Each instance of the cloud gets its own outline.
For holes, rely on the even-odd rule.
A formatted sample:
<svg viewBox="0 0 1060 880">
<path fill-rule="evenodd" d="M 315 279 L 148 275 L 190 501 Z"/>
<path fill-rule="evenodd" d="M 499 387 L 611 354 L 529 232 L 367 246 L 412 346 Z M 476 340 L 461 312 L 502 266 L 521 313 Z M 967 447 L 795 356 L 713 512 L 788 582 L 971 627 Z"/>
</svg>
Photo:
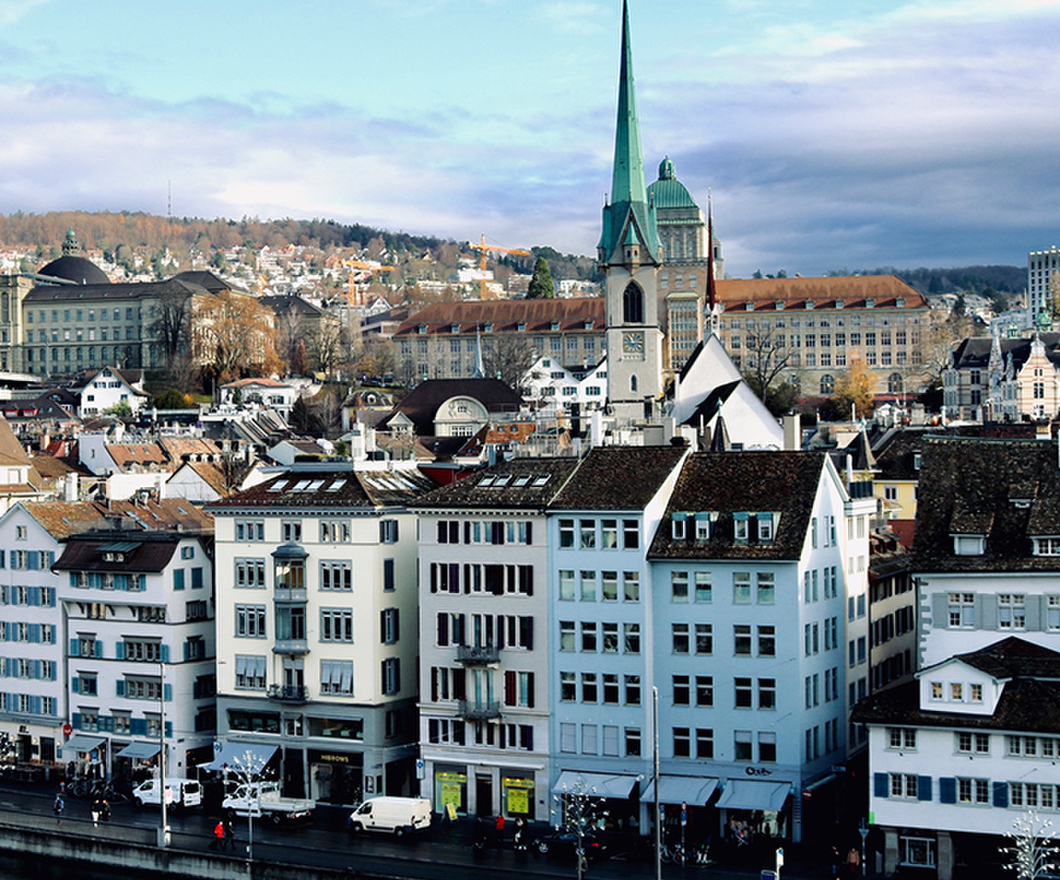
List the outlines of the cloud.
<svg viewBox="0 0 1060 880">
<path fill-rule="evenodd" d="M 0 0 L 0 25 L 11 25 L 21 20 L 37 8 L 47 5 L 55 0 Z"/>
</svg>

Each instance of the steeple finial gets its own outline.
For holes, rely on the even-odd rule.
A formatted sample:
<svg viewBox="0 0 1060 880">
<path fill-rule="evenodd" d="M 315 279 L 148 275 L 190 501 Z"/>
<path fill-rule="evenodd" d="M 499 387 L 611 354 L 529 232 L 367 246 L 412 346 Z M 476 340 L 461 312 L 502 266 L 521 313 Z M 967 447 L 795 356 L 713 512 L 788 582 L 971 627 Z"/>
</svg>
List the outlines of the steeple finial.
<svg viewBox="0 0 1060 880">
<path fill-rule="evenodd" d="M 720 315 L 722 310 L 717 300 L 716 282 L 714 274 L 714 265 L 712 197 L 711 189 L 708 189 L 707 267 L 706 293 L 708 316 L 709 333 L 717 335 Z"/>
</svg>

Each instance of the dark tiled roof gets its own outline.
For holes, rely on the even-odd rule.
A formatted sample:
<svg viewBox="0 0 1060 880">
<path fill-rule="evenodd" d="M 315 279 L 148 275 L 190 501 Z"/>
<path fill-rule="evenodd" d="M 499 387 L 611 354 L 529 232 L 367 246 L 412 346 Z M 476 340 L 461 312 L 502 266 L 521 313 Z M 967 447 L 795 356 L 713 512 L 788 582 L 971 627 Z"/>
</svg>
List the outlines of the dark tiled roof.
<svg viewBox="0 0 1060 880">
<path fill-rule="evenodd" d="M 298 296 L 292 295 L 283 296 L 263 296 L 258 298 L 259 303 L 269 308 L 277 315 L 281 316 L 290 313 L 301 316 L 320 317 L 324 312 L 319 308 Z"/>
<path fill-rule="evenodd" d="M 416 435 L 430 435 L 434 433 L 434 420 L 439 407 L 446 401 L 455 396 L 467 396 L 479 401 L 490 412 L 517 412 L 522 404 L 522 397 L 503 381 L 496 379 L 435 379 L 422 382 L 413 389 L 378 426 L 383 431 L 394 416 L 400 412 L 412 421 Z"/>
<path fill-rule="evenodd" d="M 54 564 L 55 570 L 64 571 L 159 573 L 166 568 L 183 536 L 176 533 L 161 534 L 127 530 L 115 532 L 97 532 L 75 535 L 71 535 L 60 558 Z M 124 555 L 124 562 L 105 561 L 103 546 L 119 542 L 133 545 Z"/>
<path fill-rule="evenodd" d="M 451 484 L 435 490 L 417 501 L 415 508 L 447 508 L 452 507 L 495 508 L 543 508 L 563 486 L 578 464 L 576 458 L 526 458 L 502 463 L 488 469 L 473 473 Z M 506 478 L 499 482 L 498 477 Z M 540 481 L 545 476 L 548 480 Z"/>
<path fill-rule="evenodd" d="M 966 338 L 958 344 L 953 353 L 953 359 L 957 369 L 985 368 L 989 362 L 992 345 L 992 336 Z M 1014 367 L 1018 369 L 1026 362 L 1031 353 L 1032 339 L 1028 338 L 1006 338 L 998 340 L 1003 361 L 1011 357 Z M 1040 335 L 1048 359 L 1055 364 L 1060 364 L 1060 332 L 1047 332 Z"/>
<path fill-rule="evenodd" d="M 824 462 L 824 454 L 788 451 L 720 452 L 695 453 L 685 462 L 666 511 L 649 550 L 649 559 L 712 559 L 723 558 L 796 559 L 800 557 Z M 739 512 L 775 512 L 780 514 L 774 540 L 767 543 L 734 543 L 733 514 Z M 719 515 L 709 541 L 674 540 L 672 536 L 672 513 L 717 511 Z"/>
<path fill-rule="evenodd" d="M 1060 571 L 1060 557 L 1033 556 L 1030 535 L 1060 535 L 1060 471 L 1055 444 L 1031 440 L 997 440 L 928 436 L 924 440 L 919 484 L 914 567 L 916 571 Z M 952 534 L 986 534 L 985 552 L 982 556 L 955 555 Z"/>
<path fill-rule="evenodd" d="M 919 480 L 919 472 L 915 466 L 915 457 L 921 453 L 926 429 L 907 428 L 892 430 L 883 436 L 874 450 L 876 466 L 878 473 L 877 479 L 881 481 L 892 480 Z"/>
<path fill-rule="evenodd" d="M 896 724 L 924 727 L 963 728 L 1056 733 L 1060 726 L 1060 657 L 1057 653 L 1017 638 L 1009 638 L 981 650 L 957 656 L 961 660 L 997 678 L 1008 679 L 994 713 L 990 716 L 921 710 L 919 702 L 919 681 L 881 691 L 857 703 L 851 716 L 854 722 L 876 724 Z"/>
<path fill-rule="evenodd" d="M 550 507 L 554 509 L 585 510 L 640 510 L 650 501 L 687 452 L 687 447 L 661 446 L 637 447 L 612 447 L 592 448 Z"/>
<path fill-rule="evenodd" d="M 197 293 L 201 294 L 205 292 L 200 286 L 174 278 L 159 282 L 141 282 L 114 284 L 43 285 L 34 287 L 25 297 L 24 302 L 35 305 L 58 301 L 95 300 L 132 300 L 147 296 L 157 297 L 169 294 L 179 294 L 187 296 Z"/>
<path fill-rule="evenodd" d="M 237 513 L 248 510 L 334 508 L 339 509 L 360 508 L 368 511 L 378 507 L 410 503 L 437 486 L 416 470 L 378 471 L 356 471 L 344 470 L 290 470 L 208 506 L 209 511 L 217 513 Z"/>
</svg>

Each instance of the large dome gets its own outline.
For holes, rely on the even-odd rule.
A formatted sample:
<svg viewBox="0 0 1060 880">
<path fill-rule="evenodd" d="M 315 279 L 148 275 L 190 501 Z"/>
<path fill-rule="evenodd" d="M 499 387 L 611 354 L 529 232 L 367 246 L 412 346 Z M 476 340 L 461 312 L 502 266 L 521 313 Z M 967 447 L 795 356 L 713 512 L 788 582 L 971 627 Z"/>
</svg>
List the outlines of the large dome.
<svg viewBox="0 0 1060 880">
<path fill-rule="evenodd" d="M 685 186 L 676 178 L 672 161 L 667 156 L 660 165 L 659 178 L 648 187 L 648 193 L 657 209 L 674 208 L 694 208 L 698 207 Z"/>
<path fill-rule="evenodd" d="M 104 272 L 88 259 L 78 256 L 80 252 L 80 245 L 72 228 L 68 232 L 62 245 L 62 256 L 39 269 L 39 275 L 66 280 L 82 285 L 110 284 L 109 279 Z"/>
</svg>

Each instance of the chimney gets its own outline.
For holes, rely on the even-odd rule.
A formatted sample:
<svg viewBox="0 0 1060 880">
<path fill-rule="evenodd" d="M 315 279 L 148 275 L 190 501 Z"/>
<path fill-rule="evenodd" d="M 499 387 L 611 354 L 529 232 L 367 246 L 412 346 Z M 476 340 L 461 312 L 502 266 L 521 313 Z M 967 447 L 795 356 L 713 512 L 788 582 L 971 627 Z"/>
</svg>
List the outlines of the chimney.
<svg viewBox="0 0 1060 880">
<path fill-rule="evenodd" d="M 796 414 L 790 413 L 782 416 L 783 436 L 783 449 L 797 451 L 801 449 L 800 426 L 800 417 Z"/>
</svg>

